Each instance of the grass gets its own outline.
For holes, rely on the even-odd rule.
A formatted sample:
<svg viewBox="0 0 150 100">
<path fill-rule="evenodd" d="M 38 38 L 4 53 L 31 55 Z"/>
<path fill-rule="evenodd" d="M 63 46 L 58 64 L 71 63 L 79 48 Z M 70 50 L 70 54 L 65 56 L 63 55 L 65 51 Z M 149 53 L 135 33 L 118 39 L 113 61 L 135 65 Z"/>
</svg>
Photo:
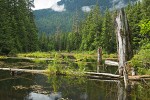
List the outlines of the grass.
<svg viewBox="0 0 150 100">
<path fill-rule="evenodd" d="M 5 58 L 5 56 L 0 56 L 0 60 L 1 59 Z"/>
<path fill-rule="evenodd" d="M 25 57 L 38 58 L 49 58 L 54 57 L 52 56 L 56 53 L 54 52 L 38 52 L 40 51 L 36 52 L 26 53 L 17 54 L 18 57 Z"/>
<path fill-rule="evenodd" d="M 68 55 L 68 54 L 63 55 L 60 53 L 56 53 L 54 57 L 54 61 L 50 64 L 49 64 L 47 69 L 50 74 L 55 74 L 60 75 L 58 74 L 63 75 L 71 75 L 80 76 L 84 75 L 83 73 L 85 72 L 85 68 L 84 64 L 85 66 L 84 62 L 85 63 L 84 61 L 81 65 L 81 61 L 80 63 L 75 60 L 69 58 Z M 71 54 L 73 55 L 69 55 L 76 59 L 77 57 L 75 55 L 77 54 Z M 79 56 L 82 54 L 78 54 L 78 59 L 79 58 L 82 59 L 79 57 L 83 57 L 84 56 Z"/>
<path fill-rule="evenodd" d="M 68 68 L 64 68 L 61 66 L 48 66 L 48 69 L 47 70 L 49 74 L 62 75 L 66 75 L 73 76 L 71 75 L 76 76 L 83 76 L 85 71 L 84 70 L 72 69 Z"/>
<path fill-rule="evenodd" d="M 39 64 L 45 66 L 46 70 L 48 70 L 48 73 L 53 74 L 74 75 L 80 74 L 79 75 L 79 76 L 84 74 L 83 73 L 87 71 L 91 71 L 96 70 L 97 56 L 97 55 L 96 51 L 74 51 L 70 53 L 66 52 L 56 52 L 52 51 L 54 52 L 37 52 L 25 53 L 17 54 L 18 57 L 26 57 L 37 58 L 33 60 L 32 60 L 35 64 Z M 150 44 L 147 45 L 142 47 L 140 51 L 135 55 L 131 61 L 129 61 L 131 66 L 137 68 L 139 74 L 150 74 Z M 117 58 L 117 54 L 107 54 L 103 52 L 103 63 L 106 58 L 112 59 L 116 59 Z M 47 61 L 41 60 L 38 58 L 50 58 L 54 59 L 51 61 Z M 5 56 L 0 56 L 1 59 L 5 58 Z"/>
<path fill-rule="evenodd" d="M 60 74 L 71 75 L 76 74 L 74 75 L 78 74 L 81 75 L 85 72 L 87 71 L 91 71 L 96 70 L 97 56 L 97 55 L 96 51 L 74 51 L 70 53 L 64 52 L 37 52 L 21 54 L 18 54 L 18 57 L 29 57 L 36 58 L 38 59 L 32 60 L 36 63 L 41 64 L 46 64 L 48 73 L 53 74 Z M 51 58 L 54 60 L 50 62 L 40 61 L 38 58 Z M 103 54 L 103 57 L 108 57 L 115 58 L 116 56 L 116 54 L 113 54 L 109 55 Z"/>
</svg>

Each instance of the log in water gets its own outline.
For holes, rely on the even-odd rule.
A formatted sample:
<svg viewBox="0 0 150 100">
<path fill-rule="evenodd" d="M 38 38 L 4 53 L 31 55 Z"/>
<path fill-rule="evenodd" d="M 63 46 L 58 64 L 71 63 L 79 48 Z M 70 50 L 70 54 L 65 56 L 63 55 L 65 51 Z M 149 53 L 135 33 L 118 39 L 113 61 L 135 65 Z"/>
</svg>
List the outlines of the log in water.
<svg viewBox="0 0 150 100">
<path fill-rule="evenodd" d="M 0 70 L 13 71 L 23 72 L 36 73 L 40 74 L 48 72 L 45 70 L 37 70 L 25 69 L 20 69 L 8 68 L 0 68 Z"/>
</svg>

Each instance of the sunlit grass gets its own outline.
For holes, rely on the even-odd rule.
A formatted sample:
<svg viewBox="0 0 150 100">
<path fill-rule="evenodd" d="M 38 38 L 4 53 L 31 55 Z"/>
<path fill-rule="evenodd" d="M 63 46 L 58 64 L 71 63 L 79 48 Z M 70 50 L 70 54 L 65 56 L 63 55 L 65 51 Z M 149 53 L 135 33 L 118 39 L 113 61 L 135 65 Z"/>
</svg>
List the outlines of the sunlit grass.
<svg viewBox="0 0 150 100">
<path fill-rule="evenodd" d="M 39 52 L 38 50 L 38 52 L 24 53 L 17 54 L 18 57 L 27 57 L 40 58 L 49 58 L 53 56 L 55 52 Z"/>
<path fill-rule="evenodd" d="M 7 57 L 5 56 L 0 56 L 0 59 Z"/>
</svg>

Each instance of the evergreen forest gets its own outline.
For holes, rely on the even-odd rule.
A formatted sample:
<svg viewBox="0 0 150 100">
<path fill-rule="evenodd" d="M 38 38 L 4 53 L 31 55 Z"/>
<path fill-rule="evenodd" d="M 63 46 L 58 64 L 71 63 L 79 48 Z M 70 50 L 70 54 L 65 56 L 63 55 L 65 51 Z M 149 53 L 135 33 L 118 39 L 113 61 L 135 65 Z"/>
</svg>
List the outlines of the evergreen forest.
<svg viewBox="0 0 150 100">
<path fill-rule="evenodd" d="M 111 11 L 107 8 L 103 13 L 101 10 L 98 4 L 89 12 L 84 14 L 86 15 L 84 17 L 81 21 L 80 17 L 80 14 L 77 10 L 72 19 L 71 31 L 69 32 L 63 32 L 63 30 L 59 25 L 56 27 L 56 31 L 52 34 L 46 35 L 48 34 L 44 32 L 39 35 L 39 40 L 41 41 L 39 45 L 41 51 L 50 51 L 48 50 L 63 51 L 91 51 L 97 49 L 98 47 L 102 47 L 104 51 L 105 52 L 111 54 L 109 53 L 114 53 L 117 51 L 116 38 L 116 24 L 115 20 L 117 12 L 116 10 Z M 129 3 L 127 7 L 125 7 L 125 12 L 126 12 L 130 28 L 130 32 L 132 35 L 132 46 L 135 52 L 139 50 L 140 50 L 141 47 L 145 45 L 149 45 L 150 33 L 150 27 L 149 29 L 150 20 L 149 15 L 150 17 L 150 5 L 149 7 L 150 2 L 147 0 L 143 0 L 143 2 L 137 2 L 137 3 L 133 5 L 134 4 Z"/>
<path fill-rule="evenodd" d="M 20 52 L 30 52 L 37 51 L 38 49 L 38 31 L 35 24 L 34 19 L 32 8 L 34 6 L 33 4 L 33 0 L 0 0 L 0 53 L 4 55 L 10 54 L 14 54 Z"/>
<path fill-rule="evenodd" d="M 59 23 L 55 23 L 55 30 L 52 34 L 48 34 L 45 32 L 40 33 L 37 28 L 35 22 L 35 17 L 33 13 L 32 7 L 34 7 L 34 0 L 1 0 L 0 3 L 0 53 L 4 55 L 18 53 L 23 52 L 46 51 L 70 51 L 68 52 L 75 51 L 91 51 L 95 50 L 99 47 L 102 47 L 104 52 L 109 54 L 116 53 L 117 49 L 116 40 L 116 24 L 115 20 L 117 12 L 117 9 L 112 11 L 108 9 L 101 11 L 99 4 L 96 4 L 90 12 L 85 12 L 81 19 L 81 13 L 76 10 L 71 19 L 67 20 L 73 24 L 69 27 L 71 27 L 70 31 L 64 32 L 62 27 L 60 27 Z M 130 31 L 132 35 L 132 46 L 136 54 L 141 47 L 145 46 L 149 48 L 150 42 L 150 6 L 150 0 L 143 0 L 142 2 L 130 3 L 125 8 L 125 12 L 126 12 L 130 28 Z M 53 27 L 49 27 L 49 28 L 53 30 Z M 65 18 L 67 19 L 67 13 Z"/>
</svg>

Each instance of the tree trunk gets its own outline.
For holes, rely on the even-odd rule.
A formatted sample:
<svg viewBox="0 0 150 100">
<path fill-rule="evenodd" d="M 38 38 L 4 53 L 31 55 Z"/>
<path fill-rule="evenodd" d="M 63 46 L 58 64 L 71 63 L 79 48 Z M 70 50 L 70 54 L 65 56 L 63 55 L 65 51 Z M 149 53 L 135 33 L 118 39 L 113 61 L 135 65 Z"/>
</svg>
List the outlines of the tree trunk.
<svg viewBox="0 0 150 100">
<path fill-rule="evenodd" d="M 130 60 L 132 56 L 131 41 L 131 35 L 129 29 L 129 27 L 126 15 L 124 11 L 124 9 L 121 9 L 118 14 L 117 19 L 116 17 L 117 27 L 117 41 L 118 47 L 117 45 L 118 52 L 119 68 L 119 73 L 122 77 L 124 74 L 124 80 L 125 88 L 128 89 L 128 74 L 126 70 L 126 65 L 128 60 Z"/>
<path fill-rule="evenodd" d="M 97 57 L 98 57 L 97 60 L 97 73 L 99 73 L 100 69 L 100 65 L 102 65 L 102 48 L 98 48 L 97 53 L 98 54 Z"/>
<path fill-rule="evenodd" d="M 121 9 L 118 14 L 117 19 L 116 17 L 117 27 L 117 35 L 116 33 L 117 37 L 117 41 L 118 47 L 117 45 L 118 49 L 117 47 L 118 51 L 119 67 L 119 74 L 122 75 L 123 75 L 123 71 L 125 66 L 126 66 L 127 61 L 130 60 L 133 54 L 132 55 L 131 40 L 131 35 L 129 29 L 128 23 L 126 15 L 124 11 L 124 9 Z"/>
</svg>

